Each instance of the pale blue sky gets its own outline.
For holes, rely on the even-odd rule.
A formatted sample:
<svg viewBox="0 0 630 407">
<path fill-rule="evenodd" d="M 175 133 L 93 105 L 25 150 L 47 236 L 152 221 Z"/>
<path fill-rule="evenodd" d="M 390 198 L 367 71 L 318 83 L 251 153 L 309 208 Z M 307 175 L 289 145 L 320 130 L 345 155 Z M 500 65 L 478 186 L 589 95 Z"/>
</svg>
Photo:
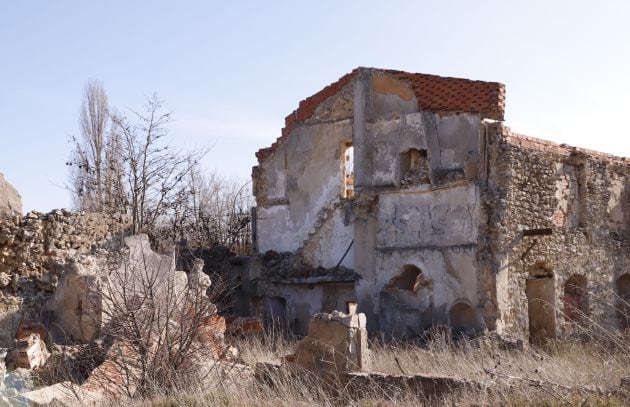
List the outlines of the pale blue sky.
<svg viewBox="0 0 630 407">
<path fill-rule="evenodd" d="M 507 85 L 507 123 L 517 132 L 630 157 L 630 131 L 626 122 L 630 105 L 630 1 L 339 1 L 325 0 L 308 2 L 288 1 L 20 1 L 0 0 L 0 170 L 21 192 L 26 210 L 44 210 L 70 206 L 69 194 L 61 187 L 68 177 L 65 162 L 69 155 L 69 136 L 78 134 L 78 113 L 83 87 L 88 78 L 97 78 L 104 82 L 112 106 L 140 108 L 144 96 L 156 91 L 176 117 L 171 129 L 172 142 L 192 147 L 214 145 L 203 165 L 227 176 L 247 179 L 255 162 L 254 152 L 279 137 L 284 117 L 296 107 L 298 102 L 359 65 L 503 82 Z"/>
</svg>

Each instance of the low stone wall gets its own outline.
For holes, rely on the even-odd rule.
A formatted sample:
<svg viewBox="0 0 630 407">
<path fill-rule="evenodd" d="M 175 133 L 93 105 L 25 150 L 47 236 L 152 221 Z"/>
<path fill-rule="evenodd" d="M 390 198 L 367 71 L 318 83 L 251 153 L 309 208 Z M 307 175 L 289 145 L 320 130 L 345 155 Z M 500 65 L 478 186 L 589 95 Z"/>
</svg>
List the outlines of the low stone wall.
<svg viewBox="0 0 630 407">
<path fill-rule="evenodd" d="M 422 394 L 428 400 L 436 399 L 454 391 L 477 387 L 480 385 L 478 384 L 458 378 L 443 376 L 419 375 L 394 375 L 379 373 L 348 373 L 346 376 L 348 391 L 352 394 L 364 394 L 367 392 L 378 392 L 389 397 L 394 397 L 402 391 L 409 392 L 415 394 Z"/>
<path fill-rule="evenodd" d="M 94 213 L 71 212 L 62 208 L 48 213 L 30 212 L 24 216 L 15 216 L 5 219 L 0 219 L 0 272 L 10 275 L 15 274 L 26 277 L 39 277 L 48 272 L 54 263 L 80 252 L 90 252 L 108 238 L 117 233 L 126 233 L 131 222 L 127 216 L 110 216 Z"/>
</svg>

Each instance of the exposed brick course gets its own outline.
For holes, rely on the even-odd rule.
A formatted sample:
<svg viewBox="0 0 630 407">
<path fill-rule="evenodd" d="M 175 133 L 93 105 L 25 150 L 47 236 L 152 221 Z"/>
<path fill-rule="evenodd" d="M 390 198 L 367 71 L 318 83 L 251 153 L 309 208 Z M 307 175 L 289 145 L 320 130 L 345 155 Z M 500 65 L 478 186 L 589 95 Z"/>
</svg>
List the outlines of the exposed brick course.
<svg viewBox="0 0 630 407">
<path fill-rule="evenodd" d="M 285 118 L 285 126 L 282 130 L 281 137 L 276 140 L 270 147 L 261 149 L 255 154 L 260 162 L 273 151 L 281 141 L 287 137 L 296 125 L 310 118 L 314 113 L 316 108 L 324 101 L 338 92 L 354 78 L 358 71 L 358 68 L 343 76 L 337 81 L 325 87 L 325 88 L 311 96 L 299 102 L 298 108 Z"/>
</svg>

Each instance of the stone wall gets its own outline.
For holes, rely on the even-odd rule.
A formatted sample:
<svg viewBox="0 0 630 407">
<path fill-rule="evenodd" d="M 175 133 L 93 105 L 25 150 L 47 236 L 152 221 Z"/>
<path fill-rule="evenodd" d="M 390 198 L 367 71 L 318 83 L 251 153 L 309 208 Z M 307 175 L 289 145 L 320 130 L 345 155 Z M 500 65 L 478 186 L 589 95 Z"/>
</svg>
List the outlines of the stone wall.
<svg viewBox="0 0 630 407">
<path fill-rule="evenodd" d="M 63 209 L 59 209 L 48 213 L 30 212 L 24 216 L 16 216 L 6 219 L 0 220 L 0 273 L 15 274 L 25 277 L 39 277 L 49 272 L 54 263 L 64 262 L 65 258 L 78 252 L 90 252 L 114 234 L 126 232 L 130 224 L 130 220 L 124 215 L 110 217 L 102 214 L 73 212 Z"/>
<path fill-rule="evenodd" d="M 495 261 L 497 302 L 499 313 L 498 328 L 500 332 L 519 338 L 536 340 L 536 324 L 547 327 L 546 337 L 554 337 L 570 329 L 573 323 L 587 323 L 590 318 L 609 327 L 617 326 L 615 311 L 615 283 L 620 276 L 630 271 L 630 219 L 627 215 L 630 204 L 627 191 L 630 184 L 630 165 L 629 160 L 513 134 L 507 127 L 495 124 L 489 126 L 490 159 L 489 200 L 489 225 L 487 231 Z M 544 296 L 541 291 L 546 283 L 551 294 L 545 301 L 550 311 L 537 311 L 536 298 Z M 577 314 L 584 320 L 576 322 Z M 579 287 L 573 284 L 580 280 Z"/>
<path fill-rule="evenodd" d="M 73 212 L 61 208 L 48 213 L 30 212 L 24 216 L 16 215 L 0 220 L 0 346 L 10 346 L 18 323 L 23 318 L 50 322 L 51 315 L 46 315 L 44 305 L 55 291 L 62 273 L 69 260 L 80 254 L 92 254 L 100 247 L 106 244 L 113 236 L 127 234 L 130 222 L 126 216 L 109 217 L 105 215 Z"/>
</svg>

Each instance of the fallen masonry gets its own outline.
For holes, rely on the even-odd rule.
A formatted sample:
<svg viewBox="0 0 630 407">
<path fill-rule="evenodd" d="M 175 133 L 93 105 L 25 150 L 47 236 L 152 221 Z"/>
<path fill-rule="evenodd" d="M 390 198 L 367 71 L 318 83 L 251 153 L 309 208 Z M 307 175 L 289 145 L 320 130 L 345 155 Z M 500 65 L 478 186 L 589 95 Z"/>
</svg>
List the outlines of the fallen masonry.
<svg viewBox="0 0 630 407">
<path fill-rule="evenodd" d="M 63 293 L 75 291 L 73 286 L 89 286 L 91 282 L 88 270 L 91 266 L 81 263 L 102 250 L 106 250 L 113 238 L 127 233 L 130 221 L 126 216 L 110 216 L 61 210 L 55 210 L 48 213 L 30 212 L 26 215 L 16 214 L 6 217 L 0 216 L 0 347 L 11 347 L 20 321 L 24 319 L 41 322 L 46 328 L 52 328 L 53 334 L 61 336 L 80 339 L 89 332 L 81 332 L 81 324 L 69 323 L 65 320 L 75 314 L 77 319 L 85 313 L 77 311 L 92 302 L 77 298 L 75 304 L 63 299 Z"/>
<path fill-rule="evenodd" d="M 44 342 L 37 333 L 32 333 L 27 336 L 16 340 L 15 346 L 7 354 L 5 361 L 7 368 L 13 370 L 19 368 L 30 369 L 36 369 L 43 366 L 46 362 L 50 355 Z"/>
<path fill-rule="evenodd" d="M 366 319 L 364 314 L 345 314 L 334 310 L 331 314 L 321 313 L 315 315 L 309 325 L 308 335 L 296 345 L 295 354 L 286 358 L 291 362 L 317 375 L 327 377 L 327 380 L 339 380 L 338 376 L 353 372 L 369 371 L 370 365 L 370 359 L 366 326 Z"/>
<path fill-rule="evenodd" d="M 16 395 L 36 403 L 55 400 L 70 405 L 75 405 L 77 393 L 86 401 L 96 402 L 104 397 L 130 398 L 145 379 L 140 360 L 147 357 L 136 337 L 117 330 L 125 315 L 134 315 L 138 318 L 156 318 L 156 325 L 147 326 L 148 349 L 159 353 L 160 343 L 170 343 L 173 351 L 188 345 L 195 355 L 185 366 L 186 372 L 195 372 L 211 386 L 217 378 L 239 377 L 242 382 L 252 377 L 252 372 L 240 363 L 237 350 L 224 342 L 226 324 L 207 294 L 211 281 L 203 271 L 203 261 L 196 261 L 189 273 L 175 269 L 175 256 L 153 252 L 146 235 L 122 237 L 127 233 L 127 218 L 88 214 L 59 210 L 47 214 L 32 213 L 0 219 L 0 266 L 5 272 L 1 275 L 3 286 L 0 290 L 1 320 L 7 328 L 2 331 L 5 345 L 14 346 L 6 355 L 6 368 L 40 369 L 50 356 L 45 341 L 54 344 L 52 350 L 72 348 L 73 344 L 103 344 L 105 348 L 102 361 L 80 381 L 68 381 Z M 152 301 L 158 307 L 135 308 L 146 301 Z M 186 332 L 195 333 L 189 338 L 178 340 Z M 100 357 L 95 354 L 92 358 L 96 362 Z M 191 320 L 199 325 L 191 328 Z"/>
</svg>

